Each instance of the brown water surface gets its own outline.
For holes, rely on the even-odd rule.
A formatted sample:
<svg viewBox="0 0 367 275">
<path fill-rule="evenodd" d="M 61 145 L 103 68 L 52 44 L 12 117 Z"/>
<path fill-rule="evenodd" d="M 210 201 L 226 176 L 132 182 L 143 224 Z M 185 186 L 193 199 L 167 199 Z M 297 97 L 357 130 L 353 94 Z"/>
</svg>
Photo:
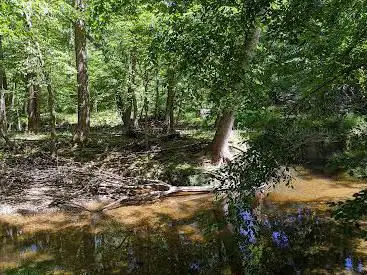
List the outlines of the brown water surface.
<svg viewBox="0 0 367 275">
<path fill-rule="evenodd" d="M 60 213 L 25 216 L 1 216 L 0 221 L 0 273 L 11 274 L 164 274 L 195 274 L 199 269 L 206 274 L 224 274 L 229 267 L 216 228 L 210 228 L 216 222 L 217 216 L 213 202 L 213 196 L 209 195 L 183 196 L 165 199 L 161 202 L 149 205 L 124 207 L 103 213 L 92 213 L 76 214 Z"/>
<path fill-rule="evenodd" d="M 231 252 L 225 249 L 221 232 L 217 227 L 222 218 L 219 209 L 212 195 L 183 195 L 167 198 L 157 203 L 138 206 L 128 206 L 104 212 L 85 212 L 77 214 L 62 212 L 28 215 L 0 216 L 0 274 L 200 274 L 231 274 Z M 298 177 L 292 190 L 281 185 L 277 187 L 265 203 L 275 211 L 293 211 L 300 206 L 311 206 L 321 211 L 327 209 L 327 202 L 348 198 L 354 193 L 366 187 L 367 183 L 326 178 L 303 171 Z M 366 255 L 366 245 L 356 240 L 354 248 L 360 256 Z M 334 274 L 321 272 L 316 274 Z"/>
<path fill-rule="evenodd" d="M 301 169 L 297 171 L 297 175 L 293 181 L 292 188 L 285 186 L 285 184 L 279 184 L 269 196 L 270 200 L 276 202 L 301 202 L 310 203 L 318 202 L 321 204 L 332 201 L 344 200 L 352 197 L 353 194 L 358 192 L 362 189 L 367 188 L 367 182 L 355 180 L 347 179 L 340 177 L 333 178 L 320 175 L 316 175 L 307 170 Z"/>
</svg>

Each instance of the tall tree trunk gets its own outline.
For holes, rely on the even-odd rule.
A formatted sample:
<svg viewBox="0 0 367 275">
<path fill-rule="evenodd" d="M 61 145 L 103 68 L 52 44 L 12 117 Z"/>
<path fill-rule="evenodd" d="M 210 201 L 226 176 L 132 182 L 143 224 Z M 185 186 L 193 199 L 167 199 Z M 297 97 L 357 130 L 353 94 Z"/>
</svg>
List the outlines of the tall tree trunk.
<svg viewBox="0 0 367 275">
<path fill-rule="evenodd" d="M 234 122 L 234 111 L 228 109 L 223 111 L 222 115 L 216 123 L 217 127 L 216 133 L 214 139 L 212 143 L 212 163 L 219 164 L 223 161 L 229 161 L 231 158 L 231 154 L 229 150 L 228 142 L 231 135 Z M 242 44 L 242 55 L 241 62 L 239 65 L 239 71 L 241 74 L 245 73 L 248 66 L 254 54 L 256 48 L 259 41 L 261 31 L 260 27 L 254 27 L 252 31 L 244 36 L 244 40 Z M 243 82 L 234 83 L 237 90 L 243 90 Z M 235 104 L 232 108 L 235 109 Z M 237 72 L 233 72 L 236 74 Z"/>
<path fill-rule="evenodd" d="M 132 122 L 133 122 L 132 124 L 135 131 L 138 127 L 138 111 L 137 98 L 135 92 L 136 91 L 134 91 L 132 99 L 133 107 L 133 111 Z"/>
<path fill-rule="evenodd" d="M 40 114 L 39 93 L 39 85 L 34 84 L 34 75 L 32 74 L 28 74 L 27 77 L 27 82 L 28 102 L 27 106 L 28 122 L 28 131 L 33 133 L 37 133 L 39 131 L 40 121 Z"/>
<path fill-rule="evenodd" d="M 182 104 L 183 106 L 183 100 L 179 100 L 181 101 L 178 101 L 178 104 L 177 109 L 178 109 L 176 117 L 176 124 L 178 124 L 181 119 L 181 118 L 183 111 Z M 180 93 L 179 97 L 182 96 L 183 96 L 184 91 L 181 91 L 181 95 Z M 189 88 L 188 91 L 189 93 Z"/>
<path fill-rule="evenodd" d="M 122 118 L 125 128 L 129 131 L 131 128 L 132 130 L 132 120 L 131 118 L 133 106 L 133 100 L 130 96 L 127 100 L 127 104 L 125 104 L 124 113 L 123 111 Z M 130 87 L 127 89 L 130 90 Z"/>
<path fill-rule="evenodd" d="M 136 49 L 135 47 L 131 50 L 130 57 L 130 68 L 129 83 L 127 97 L 127 104 L 125 104 L 125 110 L 123 114 L 123 119 L 124 125 L 127 129 L 127 132 L 130 133 L 134 132 L 138 127 L 138 110 L 136 94 L 135 88 L 136 84 L 135 82 L 136 76 Z"/>
<path fill-rule="evenodd" d="M 0 128 L 1 128 L 4 135 L 8 134 L 7 133 L 7 124 L 6 109 L 5 92 L 5 88 L 3 85 L 3 79 L 4 75 L 0 76 Z M 3 73 L 1 72 L 0 72 L 1 75 Z"/>
<path fill-rule="evenodd" d="M 158 119 L 159 113 L 159 97 L 160 99 L 159 90 L 159 72 L 157 69 L 156 82 L 156 88 L 155 101 L 154 118 L 157 119 Z"/>
<path fill-rule="evenodd" d="M 214 139 L 212 143 L 212 163 L 219 164 L 223 161 L 229 161 L 232 156 L 229 150 L 229 144 L 228 146 L 229 139 L 231 135 L 234 122 L 234 111 L 225 110 L 219 120 L 217 130 Z"/>
<path fill-rule="evenodd" d="M 149 102 L 146 96 L 145 96 L 143 100 L 143 105 L 141 109 L 139 117 L 141 121 L 142 119 L 143 121 L 143 115 L 145 120 L 147 120 L 148 116 L 149 104 Z"/>
<path fill-rule="evenodd" d="M 128 101 L 126 105 L 125 109 L 123 113 L 123 117 L 122 117 L 124 125 L 128 132 L 134 132 L 138 127 L 138 112 L 137 101 L 135 93 L 132 92 L 131 96 L 128 97 Z"/>
<path fill-rule="evenodd" d="M 51 143 L 52 149 L 51 147 L 52 154 L 55 154 L 56 152 L 56 119 L 54 107 L 54 93 L 52 87 L 50 74 L 46 73 L 47 88 L 48 94 L 48 103 L 49 117 L 50 131 Z"/>
<path fill-rule="evenodd" d="M 17 84 L 15 80 L 14 83 L 14 89 L 13 96 L 14 104 L 11 105 L 15 107 L 12 107 L 14 111 L 14 123 L 16 124 L 16 128 L 18 132 L 22 131 L 22 127 L 21 123 L 20 114 L 19 108 L 20 108 L 19 102 L 19 98 L 16 97 Z"/>
<path fill-rule="evenodd" d="M 147 98 L 145 100 L 144 106 L 145 105 L 144 109 L 145 115 L 144 117 L 145 121 L 148 121 L 149 107 L 149 102 Z"/>
<path fill-rule="evenodd" d="M 16 111 L 17 125 L 17 129 L 19 132 L 23 131 L 22 123 L 20 117 L 19 108 L 17 108 Z"/>
<path fill-rule="evenodd" d="M 136 48 L 135 46 L 132 50 L 131 55 L 131 94 L 133 107 L 132 110 L 133 111 L 132 118 L 132 123 L 133 129 L 130 130 L 136 130 L 134 129 L 138 128 L 138 110 L 136 94 L 136 73 L 137 69 L 136 67 L 137 63 Z"/>
<path fill-rule="evenodd" d="M 77 77 L 78 105 L 78 122 L 76 132 L 74 136 L 74 142 L 84 143 L 87 141 L 90 130 L 90 109 L 88 80 L 87 63 L 86 35 L 86 30 L 85 21 L 82 19 L 77 19 L 74 24 L 75 46 Z M 75 0 L 75 7 L 77 11 L 83 13 L 85 7 L 84 0 Z"/>
<path fill-rule="evenodd" d="M 4 78 L 4 74 L 3 76 L 1 70 L 0 73 L 0 137 L 2 137 L 8 145 L 9 144 L 11 143 L 8 137 L 7 132 L 6 110 L 5 101 L 5 97 Z"/>
<path fill-rule="evenodd" d="M 173 132 L 175 128 L 174 123 L 174 112 L 175 92 L 175 73 L 173 69 L 174 68 L 169 68 L 168 72 L 167 81 L 167 93 L 166 110 L 165 123 L 166 121 L 167 131 L 168 133 Z"/>
<path fill-rule="evenodd" d="M 33 64 L 29 64 L 33 67 L 28 68 L 29 72 L 27 72 L 26 77 L 26 91 L 27 97 L 25 105 L 26 107 L 26 112 L 28 117 L 27 130 L 30 132 L 37 133 L 39 129 L 40 123 L 40 114 L 39 93 L 40 87 L 37 82 L 37 74 L 34 69 L 35 69 Z M 31 53 L 29 53 L 28 59 L 32 58 L 34 58 L 34 53 L 35 49 L 32 45 L 32 42 L 38 46 L 38 43 L 31 40 L 30 38 L 28 41 L 28 50 L 31 50 Z M 32 28 L 32 13 L 28 13 L 26 16 L 27 27 L 27 31 L 30 32 Z M 39 51 L 39 47 L 38 48 Z"/>
<path fill-rule="evenodd" d="M 148 72 L 146 69 L 144 76 L 144 90 L 143 103 L 140 114 L 140 120 L 144 119 L 143 118 L 143 114 L 145 114 L 145 120 L 147 119 L 148 113 L 149 103 L 148 99 L 148 95 L 149 77 Z"/>
<path fill-rule="evenodd" d="M 3 62 L 4 58 L 3 57 L 2 40 L 2 37 L 0 34 L 0 121 L 1 135 L 8 143 L 7 134 L 7 126 L 6 107 L 5 92 L 7 89 L 7 82 L 5 69 L 3 66 Z"/>
<path fill-rule="evenodd" d="M 8 123 L 8 130 L 9 132 L 12 131 L 14 123 L 14 122 L 16 119 L 16 114 L 15 116 L 16 111 L 15 102 L 15 90 L 11 92 L 10 109 L 10 113 Z"/>
</svg>

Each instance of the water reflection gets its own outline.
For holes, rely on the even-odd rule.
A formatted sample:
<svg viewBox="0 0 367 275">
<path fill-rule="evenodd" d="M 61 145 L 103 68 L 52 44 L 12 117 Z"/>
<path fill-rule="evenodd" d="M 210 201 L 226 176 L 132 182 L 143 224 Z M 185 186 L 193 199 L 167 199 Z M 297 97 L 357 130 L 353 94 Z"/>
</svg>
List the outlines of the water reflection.
<svg viewBox="0 0 367 275">
<path fill-rule="evenodd" d="M 193 274 L 201 273 L 206 274 L 223 274 L 227 266 L 227 261 L 222 243 L 218 237 L 217 230 L 212 226 L 215 222 L 214 212 L 208 210 L 207 212 L 186 220 L 172 220 L 164 227 L 154 229 L 148 226 L 127 228 L 106 216 L 102 217 L 98 221 L 82 227 L 72 227 L 67 229 L 51 231 L 23 232 L 20 228 L 4 223 L 0 223 L 0 273 L 11 274 L 43 274 L 47 273 L 66 274 Z"/>
<path fill-rule="evenodd" d="M 257 256 L 242 262 L 246 249 L 240 249 L 238 240 L 225 228 L 220 208 L 213 203 L 213 196 L 186 196 L 170 198 L 155 204 L 124 207 L 103 213 L 85 213 L 79 214 L 57 213 L 41 215 L 0 218 L 0 274 L 163 274 L 247 274 L 244 268 L 250 264 L 253 271 L 265 266 L 264 272 L 248 274 L 294 274 L 299 271 L 303 274 L 342 274 L 346 271 L 364 273 L 367 256 L 367 246 L 360 246 L 354 236 L 355 228 L 347 228 L 332 221 L 322 205 L 318 202 L 307 202 L 307 206 L 317 211 L 314 217 L 308 209 L 300 211 L 299 207 L 305 206 L 304 201 L 271 202 L 263 207 L 268 219 L 264 219 L 264 230 L 257 229 L 256 239 L 252 244 Z M 248 212 L 243 212 L 240 217 L 247 221 L 253 221 Z M 252 237 L 247 228 L 243 235 Z M 287 237 L 287 245 L 280 245 L 285 240 L 284 233 Z"/>
</svg>

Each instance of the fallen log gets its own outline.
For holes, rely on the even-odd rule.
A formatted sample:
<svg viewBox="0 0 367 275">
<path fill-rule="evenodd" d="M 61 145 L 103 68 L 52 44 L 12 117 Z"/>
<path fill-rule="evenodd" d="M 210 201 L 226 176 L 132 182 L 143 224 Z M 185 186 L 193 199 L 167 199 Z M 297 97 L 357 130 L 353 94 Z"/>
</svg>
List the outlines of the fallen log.
<svg viewBox="0 0 367 275">
<path fill-rule="evenodd" d="M 163 182 L 156 183 L 150 184 L 151 187 L 160 191 L 153 191 L 146 195 L 147 201 L 151 201 L 155 199 L 159 199 L 173 195 L 179 193 L 210 193 L 215 190 L 215 186 L 173 186 Z M 98 210 L 99 211 L 110 210 L 118 208 L 122 206 L 127 199 L 128 198 L 124 197 L 107 205 Z M 153 180 L 156 182 L 158 180 Z"/>
<path fill-rule="evenodd" d="M 177 193 L 195 192 L 204 193 L 209 193 L 214 191 L 214 187 L 212 186 L 179 186 L 181 187 L 174 186 L 170 186 L 169 190 L 163 192 L 163 196 L 168 196 Z"/>
</svg>

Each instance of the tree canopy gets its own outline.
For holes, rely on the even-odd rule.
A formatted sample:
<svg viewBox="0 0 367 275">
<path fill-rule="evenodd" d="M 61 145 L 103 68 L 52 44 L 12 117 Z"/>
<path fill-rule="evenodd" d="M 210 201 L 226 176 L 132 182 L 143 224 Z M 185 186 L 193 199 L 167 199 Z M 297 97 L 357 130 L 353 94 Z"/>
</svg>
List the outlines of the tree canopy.
<svg viewBox="0 0 367 275">
<path fill-rule="evenodd" d="M 290 182 L 290 167 L 302 165 L 328 174 L 346 173 L 355 178 L 367 179 L 367 100 L 367 4 L 365 0 L 166 0 L 159 1 L 143 0 L 2 0 L 0 4 L 0 120 L 1 146 L 10 150 L 16 148 L 17 133 L 46 134 L 52 156 L 57 155 L 58 141 L 66 136 L 72 145 L 73 150 L 88 148 L 91 131 L 103 133 L 99 128 L 102 118 L 112 129 L 129 138 L 144 137 L 137 145 L 149 149 L 148 132 L 164 134 L 162 138 L 173 139 L 180 135 L 179 129 L 208 129 L 212 141 L 209 146 L 212 164 L 220 165 L 211 181 L 221 182 L 219 193 L 224 191 L 230 202 L 230 216 L 234 225 L 240 219 L 238 214 L 250 208 L 259 189 L 266 185 L 274 185 L 282 181 Z M 334 217 L 355 221 L 366 214 L 366 190 L 361 190 L 353 201 L 338 205 Z M 233 128 L 240 132 L 247 149 L 235 158 L 229 144 Z"/>
</svg>

